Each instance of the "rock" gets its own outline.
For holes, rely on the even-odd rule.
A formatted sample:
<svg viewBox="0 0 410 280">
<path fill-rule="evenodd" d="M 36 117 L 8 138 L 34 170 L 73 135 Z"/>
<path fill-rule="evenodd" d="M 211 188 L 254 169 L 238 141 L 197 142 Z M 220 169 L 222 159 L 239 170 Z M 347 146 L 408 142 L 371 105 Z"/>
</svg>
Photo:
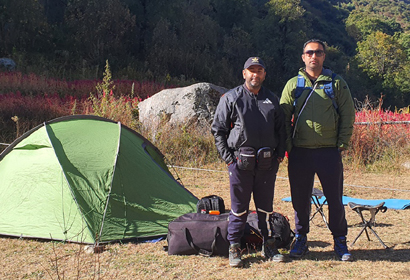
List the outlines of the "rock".
<svg viewBox="0 0 410 280">
<path fill-rule="evenodd" d="M 152 129 L 156 130 L 160 124 L 167 123 L 173 125 L 183 124 L 189 126 L 194 124 L 203 126 L 211 124 L 220 98 L 228 89 L 208 83 L 198 83 L 187 87 L 162 90 L 151 97 L 139 103 L 138 107 L 139 111 L 139 120 L 143 125 Z"/>
<path fill-rule="evenodd" d="M 2 70 L 13 71 L 15 70 L 16 66 L 16 64 L 12 59 L 8 58 L 0 58 L 0 67 Z"/>
</svg>

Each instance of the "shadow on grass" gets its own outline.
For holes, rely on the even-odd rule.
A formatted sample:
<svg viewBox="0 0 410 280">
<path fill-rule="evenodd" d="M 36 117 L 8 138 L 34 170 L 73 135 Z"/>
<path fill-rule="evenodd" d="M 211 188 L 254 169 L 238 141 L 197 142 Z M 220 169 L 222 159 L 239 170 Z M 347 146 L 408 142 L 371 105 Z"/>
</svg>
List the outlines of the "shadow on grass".
<svg viewBox="0 0 410 280">
<path fill-rule="evenodd" d="M 394 224 L 378 223 L 374 224 L 376 225 L 372 225 L 372 228 L 376 230 L 379 227 L 389 227 L 394 226 Z M 348 228 L 361 228 L 363 227 L 363 223 L 361 221 L 360 223 L 352 224 L 353 225 L 348 225 Z"/>
<path fill-rule="evenodd" d="M 309 248 L 319 247 L 322 248 L 328 247 L 328 246 L 332 245 L 332 244 L 328 242 L 318 241 L 310 241 L 309 239 L 308 244 Z"/>
<path fill-rule="evenodd" d="M 357 250 L 351 249 L 351 252 L 354 257 L 355 260 L 360 261 L 358 260 L 377 261 L 401 262 L 409 262 L 410 260 L 410 249 L 399 249 L 395 250 L 394 248 L 390 248 L 386 249 L 366 250 L 361 249 Z"/>
<path fill-rule="evenodd" d="M 394 249 L 394 246 L 387 249 L 373 249 L 369 250 L 361 249 L 355 249 L 354 247 L 349 249 L 349 250 L 353 257 L 354 261 L 378 261 L 401 262 L 410 262 L 410 249 Z M 338 259 L 333 251 L 323 252 L 311 251 L 300 260 L 307 260 L 328 261 L 333 259 L 336 260 Z"/>
<path fill-rule="evenodd" d="M 410 262 L 410 249 L 393 249 L 399 245 L 410 245 L 410 240 L 407 240 L 399 244 L 396 244 L 386 249 L 382 248 L 378 249 L 360 249 L 360 246 L 349 246 L 349 250 L 353 257 L 353 262 L 358 261 L 368 261 L 377 262 L 381 261 L 394 262 Z M 308 245 L 310 249 L 309 253 L 304 256 L 300 259 L 293 259 L 289 257 L 288 252 L 284 252 L 285 258 L 285 262 L 314 261 L 322 261 L 324 262 L 333 261 L 340 262 L 333 250 L 327 251 L 322 251 L 314 248 L 325 248 L 330 246 L 333 247 L 333 243 L 322 241 L 308 241 Z M 260 248 L 253 248 L 253 250 L 248 251 L 244 250 L 242 257 L 243 263 L 243 269 L 251 268 L 255 264 L 260 264 L 266 262 L 265 258 L 260 255 Z M 385 224 L 381 226 L 389 226 L 391 225 Z"/>
<path fill-rule="evenodd" d="M 369 250 L 350 248 L 350 252 L 353 257 L 353 261 L 368 261 L 377 262 L 381 261 L 396 262 L 410 262 L 410 249 L 394 249 L 394 245 L 393 247 L 386 249 L 373 249 Z M 294 259 L 290 258 L 286 253 L 285 258 L 285 262 L 314 261 L 339 261 L 337 257 L 333 251 L 329 251 L 323 252 L 311 250 L 311 251 L 300 259 Z M 265 258 L 258 254 L 259 255 L 253 254 L 243 256 L 244 265 L 243 266 L 244 269 L 249 268 L 254 264 L 262 263 L 266 261 Z M 309 241 L 309 248 L 313 249 L 315 247 L 321 247 L 323 248 L 332 245 L 326 242 L 314 241 Z M 410 241 L 402 243 L 405 244 L 409 244 Z"/>
</svg>

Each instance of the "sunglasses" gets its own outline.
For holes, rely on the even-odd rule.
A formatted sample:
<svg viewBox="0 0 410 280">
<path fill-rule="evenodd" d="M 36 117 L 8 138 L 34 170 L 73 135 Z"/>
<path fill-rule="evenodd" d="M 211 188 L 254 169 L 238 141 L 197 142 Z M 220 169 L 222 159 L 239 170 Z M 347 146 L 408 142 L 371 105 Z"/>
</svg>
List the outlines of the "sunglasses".
<svg viewBox="0 0 410 280">
<path fill-rule="evenodd" d="M 324 55 L 324 51 L 322 50 L 309 50 L 304 53 L 305 54 L 308 56 L 311 57 L 314 55 L 312 54 L 316 54 L 317 57 L 320 57 Z"/>
</svg>

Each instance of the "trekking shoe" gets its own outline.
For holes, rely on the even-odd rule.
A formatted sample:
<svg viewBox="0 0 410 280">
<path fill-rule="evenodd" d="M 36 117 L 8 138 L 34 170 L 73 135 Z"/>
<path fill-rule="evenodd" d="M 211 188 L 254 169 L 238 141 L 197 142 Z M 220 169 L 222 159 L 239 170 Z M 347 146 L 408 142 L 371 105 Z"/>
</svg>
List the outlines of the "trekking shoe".
<svg viewBox="0 0 410 280">
<path fill-rule="evenodd" d="M 262 256 L 266 258 L 268 260 L 270 260 L 274 262 L 284 262 L 284 255 L 280 254 L 276 246 L 275 239 L 268 239 L 263 243 L 262 248 Z"/>
<path fill-rule="evenodd" d="M 334 237 L 334 250 L 337 255 L 341 261 L 352 261 L 353 259 L 351 255 L 348 250 L 346 242 L 346 238 L 345 236 L 342 236 L 338 237 Z"/>
<path fill-rule="evenodd" d="M 308 253 L 308 247 L 306 243 L 307 243 L 307 237 L 306 235 L 296 234 L 295 238 L 296 238 L 295 244 L 294 245 L 290 252 L 289 256 L 292 258 L 300 258 L 304 255 Z"/>
<path fill-rule="evenodd" d="M 242 266 L 241 253 L 240 243 L 234 243 L 230 245 L 229 250 L 229 263 L 231 267 L 238 267 Z"/>
</svg>

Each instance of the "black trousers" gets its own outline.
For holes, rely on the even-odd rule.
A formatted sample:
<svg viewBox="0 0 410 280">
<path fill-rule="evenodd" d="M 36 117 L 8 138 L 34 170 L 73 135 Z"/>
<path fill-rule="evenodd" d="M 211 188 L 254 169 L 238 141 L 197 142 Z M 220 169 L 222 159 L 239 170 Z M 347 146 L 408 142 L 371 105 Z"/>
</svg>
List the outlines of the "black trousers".
<svg viewBox="0 0 410 280">
<path fill-rule="evenodd" d="M 275 182 L 279 164 L 275 158 L 271 170 L 260 170 L 256 169 L 252 171 L 248 171 L 240 170 L 235 162 L 228 167 L 230 182 L 231 211 L 229 216 L 228 233 L 227 239 L 231 244 L 235 243 L 239 243 L 243 235 L 247 219 L 250 201 L 252 193 L 258 216 L 258 225 L 264 238 L 264 239 L 273 236 L 273 229 L 270 228 L 269 219 L 270 216 L 273 212 L 273 202 Z"/>
<path fill-rule="evenodd" d="M 324 194 L 327 200 L 329 212 L 329 229 L 334 237 L 343 236 L 347 236 L 347 224 L 345 216 L 345 209 L 342 202 L 343 190 L 343 166 L 340 153 L 337 148 L 324 148 L 312 149 L 293 147 L 289 156 L 288 172 L 291 190 L 292 202 L 295 213 L 295 233 L 306 235 L 309 231 L 309 222 L 311 207 L 311 195 L 314 184 L 314 178 L 316 173 L 323 188 Z"/>
</svg>

